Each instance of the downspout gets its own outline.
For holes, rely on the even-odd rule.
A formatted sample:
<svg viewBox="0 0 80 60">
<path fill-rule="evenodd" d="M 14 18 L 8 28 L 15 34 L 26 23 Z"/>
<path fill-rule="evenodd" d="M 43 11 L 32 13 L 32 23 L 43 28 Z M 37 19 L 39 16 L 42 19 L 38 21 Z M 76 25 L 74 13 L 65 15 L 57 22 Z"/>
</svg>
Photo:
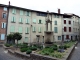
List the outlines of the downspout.
<svg viewBox="0 0 80 60">
<path fill-rule="evenodd" d="M 6 33 L 5 38 L 6 36 L 5 43 L 7 43 L 7 33 L 8 25 L 9 13 L 10 2 L 9 0 L 9 5 L 7 5 L 7 14 L 6 25 Z"/>
</svg>

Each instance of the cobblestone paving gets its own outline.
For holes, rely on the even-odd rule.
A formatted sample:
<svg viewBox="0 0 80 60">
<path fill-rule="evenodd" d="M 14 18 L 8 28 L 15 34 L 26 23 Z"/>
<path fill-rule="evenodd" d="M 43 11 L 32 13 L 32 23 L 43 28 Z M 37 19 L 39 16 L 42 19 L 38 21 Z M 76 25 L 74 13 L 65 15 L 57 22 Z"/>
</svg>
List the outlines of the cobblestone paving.
<svg viewBox="0 0 80 60">
<path fill-rule="evenodd" d="M 23 60 L 23 59 L 16 57 L 7 53 L 7 51 L 5 51 L 1 46 L 0 49 L 0 60 Z"/>
<path fill-rule="evenodd" d="M 71 58 L 68 60 L 80 60 L 80 44 L 79 42 L 75 49 L 73 53 L 72 54 Z"/>
</svg>

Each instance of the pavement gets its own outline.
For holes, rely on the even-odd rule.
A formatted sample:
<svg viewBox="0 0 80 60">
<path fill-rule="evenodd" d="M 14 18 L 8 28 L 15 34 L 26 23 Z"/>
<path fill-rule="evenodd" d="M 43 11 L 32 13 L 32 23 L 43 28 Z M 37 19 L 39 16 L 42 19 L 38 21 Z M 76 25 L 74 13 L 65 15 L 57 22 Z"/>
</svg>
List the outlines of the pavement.
<svg viewBox="0 0 80 60">
<path fill-rule="evenodd" d="M 72 54 L 71 58 L 68 60 L 80 60 L 80 41 L 77 46 L 76 45 L 75 49 Z"/>
<path fill-rule="evenodd" d="M 12 55 L 8 54 L 8 52 L 1 47 L 0 48 L 0 60 L 23 60 L 23 59 L 16 57 Z"/>
</svg>

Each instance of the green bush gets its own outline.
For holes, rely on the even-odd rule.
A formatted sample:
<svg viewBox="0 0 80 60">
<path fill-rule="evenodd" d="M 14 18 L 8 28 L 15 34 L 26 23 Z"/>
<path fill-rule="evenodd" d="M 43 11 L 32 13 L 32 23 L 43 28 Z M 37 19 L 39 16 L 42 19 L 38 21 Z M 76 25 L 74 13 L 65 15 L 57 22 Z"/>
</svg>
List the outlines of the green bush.
<svg viewBox="0 0 80 60">
<path fill-rule="evenodd" d="M 9 47 L 13 44 L 7 44 L 6 42 L 5 46 L 8 47 Z"/>
<path fill-rule="evenodd" d="M 28 50 L 27 49 L 26 54 L 28 54 L 32 53 L 32 50 Z"/>
<path fill-rule="evenodd" d="M 57 45 L 55 44 L 52 46 L 57 47 Z"/>
<path fill-rule="evenodd" d="M 32 48 L 31 46 L 31 50 L 37 50 L 37 47 L 33 46 Z"/>
<path fill-rule="evenodd" d="M 25 52 L 29 49 L 27 48 L 21 48 L 20 50 L 21 52 Z"/>
<path fill-rule="evenodd" d="M 50 48 L 54 49 L 52 50 L 57 50 L 58 48 L 54 46 Z"/>
<path fill-rule="evenodd" d="M 21 48 L 27 48 L 29 46 L 26 44 L 21 44 Z"/>
<path fill-rule="evenodd" d="M 45 55 L 49 55 L 54 52 L 54 50 L 50 48 L 45 48 L 39 52 L 40 54 Z"/>
<path fill-rule="evenodd" d="M 59 46 L 59 49 L 63 49 L 65 47 L 63 46 Z"/>
</svg>

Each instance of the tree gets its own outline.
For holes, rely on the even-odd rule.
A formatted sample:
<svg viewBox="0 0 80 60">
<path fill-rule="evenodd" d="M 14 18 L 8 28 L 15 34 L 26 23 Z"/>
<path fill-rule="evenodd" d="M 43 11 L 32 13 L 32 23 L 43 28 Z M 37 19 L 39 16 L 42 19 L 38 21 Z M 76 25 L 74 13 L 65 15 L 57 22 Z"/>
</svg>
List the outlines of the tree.
<svg viewBox="0 0 80 60">
<path fill-rule="evenodd" d="M 14 40 L 13 35 L 14 34 L 8 34 L 7 37 L 7 42 L 9 43 L 13 43 L 12 39 L 13 40 Z"/>
<path fill-rule="evenodd" d="M 20 40 L 21 40 L 22 36 L 20 33 L 17 32 L 13 34 L 14 39 L 16 39 L 17 40 L 17 44 L 18 44 L 18 40 Z"/>
</svg>

